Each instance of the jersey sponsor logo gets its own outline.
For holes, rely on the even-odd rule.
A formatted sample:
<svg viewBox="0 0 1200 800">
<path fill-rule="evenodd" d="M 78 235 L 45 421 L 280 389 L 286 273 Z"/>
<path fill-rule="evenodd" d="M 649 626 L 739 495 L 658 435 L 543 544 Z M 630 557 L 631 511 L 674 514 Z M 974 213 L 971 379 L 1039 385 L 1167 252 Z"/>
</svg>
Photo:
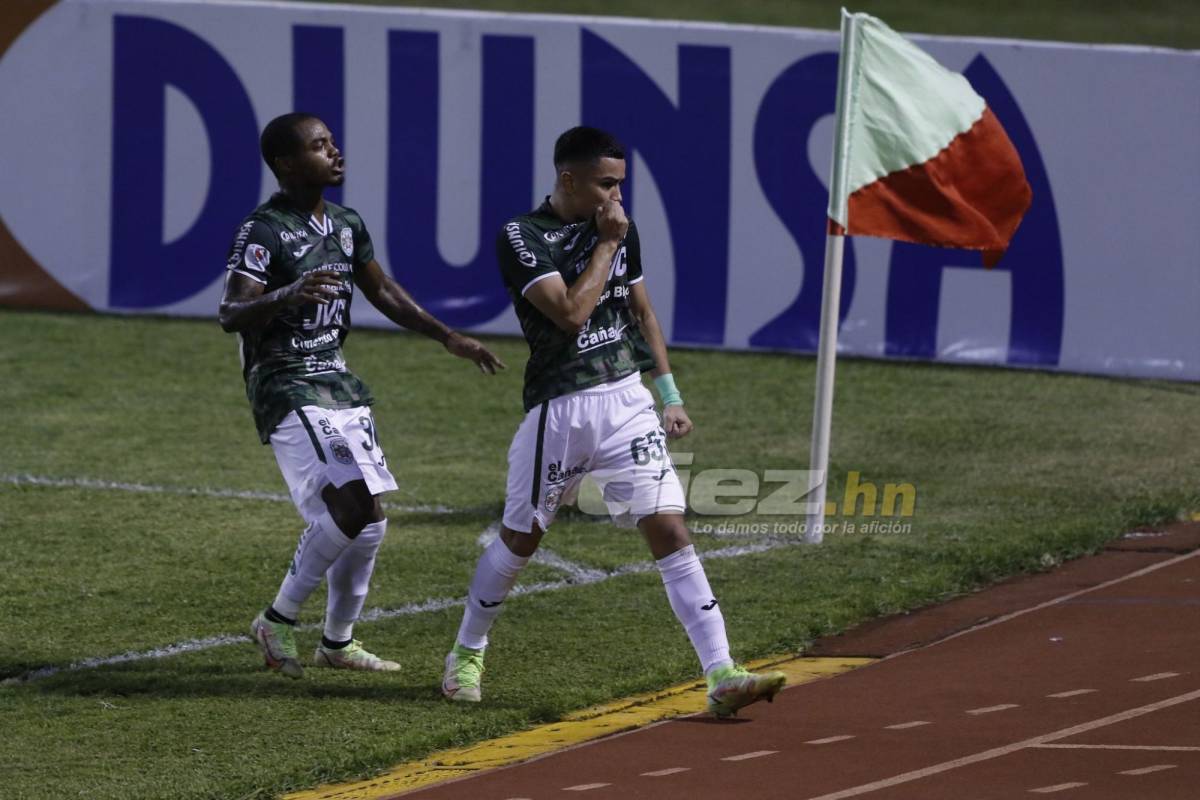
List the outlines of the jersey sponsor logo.
<svg viewBox="0 0 1200 800">
<path fill-rule="evenodd" d="M 307 231 L 300 230 L 298 231 L 281 231 L 279 235 L 282 242 L 289 243 L 302 239 L 307 239 L 308 237 Z"/>
<path fill-rule="evenodd" d="M 570 479 L 584 474 L 585 468 L 583 464 L 570 467 L 564 469 L 561 461 L 550 463 L 547 469 L 547 475 L 546 480 L 547 484 L 553 484 L 564 483 Z"/>
<path fill-rule="evenodd" d="M 580 354 L 609 345 L 622 340 L 624 331 L 627 325 L 615 326 L 600 326 L 594 330 L 590 329 L 590 319 L 588 325 L 577 334 L 577 350 Z"/>
<path fill-rule="evenodd" d="M 629 296 L 630 291 L 629 287 L 623 284 L 615 284 L 600 296 L 597 302 L 597 306 L 603 305 L 608 300 L 613 297 L 619 298 L 625 298 Z"/>
<path fill-rule="evenodd" d="M 242 258 L 245 245 L 251 231 L 254 225 L 254 221 L 252 220 L 242 224 L 236 235 L 232 251 L 227 263 L 227 265 L 231 270 L 237 267 Z"/>
<path fill-rule="evenodd" d="M 301 337 L 295 336 L 291 338 L 290 343 L 292 349 L 309 351 L 319 349 L 339 343 L 340 334 L 338 330 L 333 330 L 329 330 L 313 338 L 305 339 Z"/>
<path fill-rule="evenodd" d="M 265 272 L 270 262 L 270 252 L 262 245 L 255 243 L 248 245 L 245 252 L 244 261 L 247 268 L 257 272 Z"/>
<path fill-rule="evenodd" d="M 292 252 L 293 257 L 297 258 L 297 259 L 302 257 L 314 246 L 311 242 L 306 244 L 302 245 L 297 249 Z"/>
<path fill-rule="evenodd" d="M 572 233 L 581 223 L 576 222 L 568 225 L 562 228 L 552 231 L 548 231 L 543 234 L 544 240 L 549 243 L 554 243 L 563 239 Z"/>
<path fill-rule="evenodd" d="M 610 267 L 609 280 L 615 277 L 623 277 L 627 272 L 627 258 L 625 245 L 622 245 L 614 256 Z"/>
<path fill-rule="evenodd" d="M 326 372 L 346 372 L 346 363 L 344 359 L 339 356 L 329 359 L 323 359 L 312 355 L 304 357 L 303 365 L 306 373 L 311 374 Z"/>
<path fill-rule="evenodd" d="M 337 462 L 345 465 L 349 465 L 355 463 L 354 455 L 347 440 L 341 437 L 333 437 L 328 440 L 330 450 Z"/>
<path fill-rule="evenodd" d="M 347 301 L 342 298 L 336 298 L 325 304 L 314 304 L 314 316 L 310 319 L 303 319 L 302 326 L 304 330 L 315 331 L 331 327 L 342 327 L 344 323 L 344 313 L 347 309 Z"/>
<path fill-rule="evenodd" d="M 505 224 L 504 229 L 506 237 L 513 249 L 520 263 L 525 267 L 533 268 L 537 266 L 537 258 L 528 248 L 522 236 L 519 224 L 514 222 Z"/>
<path fill-rule="evenodd" d="M 354 250 L 353 231 L 348 227 L 343 227 L 339 233 L 339 243 L 342 250 L 347 257 L 352 257 Z"/>
</svg>

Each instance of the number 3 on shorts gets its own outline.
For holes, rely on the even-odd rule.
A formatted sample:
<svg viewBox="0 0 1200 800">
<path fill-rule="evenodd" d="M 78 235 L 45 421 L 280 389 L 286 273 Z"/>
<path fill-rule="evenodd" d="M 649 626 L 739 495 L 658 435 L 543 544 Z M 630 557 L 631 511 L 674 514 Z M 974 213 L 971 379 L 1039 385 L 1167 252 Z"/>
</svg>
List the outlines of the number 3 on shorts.
<svg viewBox="0 0 1200 800">
<path fill-rule="evenodd" d="M 362 444 L 363 448 L 368 451 L 374 451 L 378 445 L 377 435 L 371 417 L 367 416 L 360 416 L 359 421 L 367 435 L 367 439 Z M 386 458 L 380 455 L 379 466 L 386 467 Z"/>
</svg>

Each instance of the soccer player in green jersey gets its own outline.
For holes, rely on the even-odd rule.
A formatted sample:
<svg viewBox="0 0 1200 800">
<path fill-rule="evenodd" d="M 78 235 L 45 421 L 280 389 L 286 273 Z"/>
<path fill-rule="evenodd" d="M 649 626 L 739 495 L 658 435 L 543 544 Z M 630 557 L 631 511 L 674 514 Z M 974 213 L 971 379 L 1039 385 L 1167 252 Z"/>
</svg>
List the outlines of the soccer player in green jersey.
<svg viewBox="0 0 1200 800">
<path fill-rule="evenodd" d="M 400 665 L 368 652 L 352 637 L 387 524 L 377 496 L 397 488 L 382 449 L 370 407 L 374 399 L 365 384 L 347 368 L 341 349 L 350 329 L 350 308 L 356 286 L 391 321 L 441 342 L 451 354 L 473 361 L 483 373 L 493 373 L 503 362 L 477 341 L 451 330 L 419 306 L 375 261 L 371 237 L 357 212 L 323 199 L 323 190 L 344 181 L 344 160 L 326 124 L 311 115 L 293 112 L 270 121 L 260 139 L 263 158 L 279 181 L 280 191 L 246 217 L 233 242 L 219 317 L 223 330 L 238 333 L 246 390 L 262 442 L 271 444 L 295 504 L 307 525 L 274 601 L 251 623 L 251 633 L 269 667 L 295 679 L 303 675 L 293 631 L 300 607 L 325 577 L 328 596 L 323 636 L 313 658 L 315 666 L 376 671 L 396 670 Z"/>
<path fill-rule="evenodd" d="M 684 495 L 666 446 L 666 439 L 686 436 L 693 428 L 671 373 L 665 342 L 644 284 L 639 233 L 622 208 L 621 188 L 626 169 L 624 149 L 612 136 L 595 128 L 577 127 L 562 134 L 555 146 L 556 187 L 538 209 L 507 222 L 496 239 L 499 265 L 530 351 L 524 382 L 525 417 L 511 444 L 502 531 L 479 558 L 455 645 L 446 658 L 442 690 L 451 700 L 479 702 L 487 636 L 503 602 L 563 503 L 572 502 L 583 475 L 590 474 L 601 486 L 612 518 L 639 526 L 658 565 L 672 609 L 685 629 L 707 676 L 709 711 L 722 718 L 759 699 L 771 699 L 785 682 L 782 673 L 753 674 L 735 665 L 730 656 L 723 617 L 684 523 Z M 664 406 L 661 422 L 653 398 L 641 380 L 642 371 L 650 371 Z"/>
</svg>

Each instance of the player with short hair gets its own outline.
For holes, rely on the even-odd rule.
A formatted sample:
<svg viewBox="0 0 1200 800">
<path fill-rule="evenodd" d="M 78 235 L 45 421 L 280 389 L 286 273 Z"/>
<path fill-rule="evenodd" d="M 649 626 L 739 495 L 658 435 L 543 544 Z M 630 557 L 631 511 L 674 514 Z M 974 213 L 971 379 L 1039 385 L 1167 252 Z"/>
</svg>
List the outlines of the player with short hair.
<svg viewBox="0 0 1200 800">
<path fill-rule="evenodd" d="M 279 181 L 280 191 L 252 212 L 240 226 L 231 249 L 219 318 L 223 330 L 238 333 L 245 383 L 260 439 L 272 446 L 293 501 L 307 525 L 274 601 L 251 622 L 251 633 L 269 667 L 292 678 L 303 677 L 293 631 L 301 606 L 324 577 L 329 587 L 323 637 L 313 656 L 316 666 L 388 672 L 400 667 L 367 651 L 352 637 L 387 524 L 377 496 L 397 488 L 381 447 L 371 409 L 372 393 L 347 367 L 341 350 L 350 328 L 350 309 L 355 286 L 391 321 L 441 342 L 451 354 L 474 361 L 482 372 L 493 373 L 504 364 L 478 341 L 452 331 L 423 309 L 375 261 L 371 237 L 357 212 L 323 199 L 323 189 L 344 183 L 344 160 L 326 124 L 311 114 L 291 113 L 270 121 L 259 141 L 264 159 Z"/>
<path fill-rule="evenodd" d="M 625 152 L 614 136 L 592 127 L 574 127 L 561 135 L 554 148 L 555 188 L 538 209 L 510 220 L 501 230 L 496 245 L 501 272 L 530 350 L 524 381 L 525 416 L 510 446 L 506 500 L 500 536 L 489 545 L 478 561 L 455 645 L 446 658 L 442 690 L 451 700 L 479 702 L 487 636 L 502 604 L 563 503 L 571 502 L 585 473 L 600 483 L 610 512 L 616 520 L 637 523 L 656 561 L 672 608 L 685 629 L 707 675 L 709 710 L 722 718 L 759 699 L 771 699 L 785 681 L 781 672 L 758 675 L 736 666 L 730 657 L 723 618 L 684 523 L 685 496 L 666 448 L 666 439 L 687 435 L 693 428 L 672 376 L 665 342 L 644 284 L 639 234 L 622 209 L 621 185 L 626 173 Z M 639 373 L 650 370 L 664 406 L 662 421 Z"/>
</svg>

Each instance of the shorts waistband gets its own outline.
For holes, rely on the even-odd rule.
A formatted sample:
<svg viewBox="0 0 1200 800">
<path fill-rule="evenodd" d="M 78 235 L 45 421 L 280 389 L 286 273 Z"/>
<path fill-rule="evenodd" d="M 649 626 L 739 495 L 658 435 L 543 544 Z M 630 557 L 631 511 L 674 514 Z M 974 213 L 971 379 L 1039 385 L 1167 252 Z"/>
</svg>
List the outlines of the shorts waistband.
<svg viewBox="0 0 1200 800">
<path fill-rule="evenodd" d="M 603 395 L 626 390 L 635 386 L 641 385 L 641 375 L 638 371 L 622 378 L 612 381 L 572 392 L 563 397 L 595 395 Z"/>
</svg>

